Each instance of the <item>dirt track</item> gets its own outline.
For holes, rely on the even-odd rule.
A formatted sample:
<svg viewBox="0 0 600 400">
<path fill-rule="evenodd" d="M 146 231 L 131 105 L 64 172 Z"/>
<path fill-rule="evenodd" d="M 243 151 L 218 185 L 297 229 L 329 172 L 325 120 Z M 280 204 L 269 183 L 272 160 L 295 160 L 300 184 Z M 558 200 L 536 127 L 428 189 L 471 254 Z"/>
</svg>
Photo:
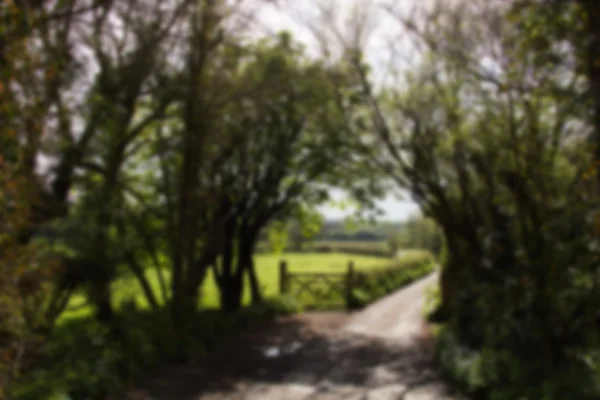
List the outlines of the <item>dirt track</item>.
<svg viewBox="0 0 600 400">
<path fill-rule="evenodd" d="M 425 289 L 438 278 L 435 274 L 387 297 L 354 315 L 343 313 L 313 313 L 279 320 L 272 323 L 262 323 L 250 328 L 242 335 L 225 343 L 212 355 L 189 365 L 168 367 L 129 392 L 126 399 L 137 400 L 343 400 L 448 400 L 461 398 L 446 386 L 432 367 L 431 343 L 426 332 L 422 311 L 425 299 Z"/>
</svg>

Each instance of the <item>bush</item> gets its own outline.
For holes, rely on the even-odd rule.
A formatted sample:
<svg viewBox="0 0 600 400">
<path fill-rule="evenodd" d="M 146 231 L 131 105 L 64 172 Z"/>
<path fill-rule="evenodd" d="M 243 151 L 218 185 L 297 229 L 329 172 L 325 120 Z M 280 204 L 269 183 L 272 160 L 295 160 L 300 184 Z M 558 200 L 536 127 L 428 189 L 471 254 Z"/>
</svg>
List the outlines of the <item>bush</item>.
<svg viewBox="0 0 600 400">
<path fill-rule="evenodd" d="M 203 353 L 215 346 L 219 340 L 240 330 L 251 320 L 266 317 L 271 314 L 269 306 L 247 308 L 233 314 L 224 314 L 217 311 L 207 311 L 197 314 L 186 327 L 186 333 L 182 342 L 173 341 L 174 333 L 167 312 L 133 311 L 122 311 L 118 317 L 124 337 L 121 341 L 117 341 L 91 317 L 72 319 L 58 326 L 47 341 L 44 351 L 45 357 L 37 364 L 35 369 L 10 388 L 10 397 L 25 400 L 35 400 L 49 398 L 94 399 L 103 399 L 119 390 L 123 384 L 139 377 L 153 367 L 173 362 Z M 282 299 L 282 304 L 286 307 L 290 307 L 290 303 Z"/>
<path fill-rule="evenodd" d="M 281 296 L 274 296 L 270 297 L 261 305 L 264 309 L 264 316 L 287 315 L 291 315 L 303 312 L 304 308 L 303 304 L 296 297 L 289 295 L 285 295 Z"/>
<path fill-rule="evenodd" d="M 429 322 L 437 322 L 437 315 L 442 303 L 441 294 L 440 290 L 438 286 L 432 286 L 425 291 L 426 299 L 425 303 L 424 314 Z"/>
<path fill-rule="evenodd" d="M 473 397 L 492 400 L 560 400 L 564 399 L 575 400 L 590 400 L 600 398 L 600 379 L 597 368 L 600 367 L 600 358 L 587 355 L 585 362 L 564 364 L 553 366 L 545 364 L 539 359 L 524 360 L 507 351 L 502 351 L 485 348 L 475 351 L 463 346 L 449 329 L 443 328 L 438 336 L 436 355 L 438 363 L 447 376 Z"/>
<path fill-rule="evenodd" d="M 430 260 L 426 260 L 414 258 L 414 259 L 399 262 L 397 266 L 380 271 L 358 273 L 355 278 L 355 283 L 349 300 L 348 298 L 348 307 L 352 309 L 360 308 L 398 289 L 407 285 L 432 272 L 436 268 L 436 264 Z"/>
<path fill-rule="evenodd" d="M 392 254 L 391 251 L 385 243 L 377 241 L 372 242 L 358 241 L 318 241 L 316 242 L 310 243 L 305 246 L 305 251 L 320 253 L 329 253 L 333 252 L 358 255 L 389 258 Z"/>
<path fill-rule="evenodd" d="M 350 299 L 348 299 L 348 309 L 356 309 L 361 308 L 373 301 L 373 294 L 366 290 L 359 288 L 353 290 Z"/>
<path fill-rule="evenodd" d="M 70 322 L 62 326 L 51 335 L 44 350 L 45 358 L 41 360 L 34 371 L 24 379 L 11 391 L 12 397 L 25 400 L 47 398 L 52 394 L 65 393 L 71 398 L 89 398 L 93 399 L 101 398 L 117 388 L 121 382 L 118 374 L 119 370 L 119 364 L 122 358 L 121 347 L 111 342 L 107 331 L 92 320 Z"/>
</svg>

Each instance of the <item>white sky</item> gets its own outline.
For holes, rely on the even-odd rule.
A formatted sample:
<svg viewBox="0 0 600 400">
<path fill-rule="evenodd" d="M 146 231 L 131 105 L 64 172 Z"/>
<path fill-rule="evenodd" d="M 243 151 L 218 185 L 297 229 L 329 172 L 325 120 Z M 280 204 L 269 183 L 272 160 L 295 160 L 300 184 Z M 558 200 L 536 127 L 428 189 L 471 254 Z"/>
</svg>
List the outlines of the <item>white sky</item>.
<svg viewBox="0 0 600 400">
<path fill-rule="evenodd" d="M 419 212 L 419 207 L 406 196 L 402 199 L 398 199 L 395 195 L 391 194 L 378 203 L 378 207 L 386 214 L 378 219 L 382 220 L 399 221 L 407 220 L 410 216 Z M 352 209 L 345 210 L 333 205 L 319 207 L 319 211 L 328 219 L 343 219 L 349 216 L 353 213 Z M 333 189 L 330 194 L 333 198 L 333 201 L 338 202 L 345 199 L 347 197 L 344 191 L 337 189 Z"/>
<path fill-rule="evenodd" d="M 286 0 L 272 1 L 278 5 L 270 4 L 254 9 L 254 16 L 258 22 L 256 30 L 258 35 L 273 33 L 283 30 L 288 30 L 294 35 L 295 39 L 305 44 L 309 54 L 320 55 L 322 50 L 310 29 L 310 25 L 324 26 L 319 20 L 319 6 L 331 6 L 335 16 L 327 22 L 329 27 L 334 27 L 345 35 L 352 31 L 355 25 L 350 20 L 354 9 L 364 10 L 368 9 L 369 18 L 367 26 L 368 37 L 365 42 L 366 56 L 372 67 L 375 81 L 381 82 L 389 77 L 388 73 L 391 65 L 396 72 L 415 60 L 415 54 L 411 49 L 410 43 L 402 33 L 399 23 L 387 12 L 383 10 L 382 5 L 390 5 L 404 15 L 409 15 L 412 9 L 427 4 L 430 0 Z M 401 201 L 394 194 L 390 195 L 378 204 L 385 214 L 380 219 L 396 220 L 405 220 L 418 211 L 418 206 L 406 197 Z M 352 214 L 353 210 L 343 210 L 334 205 L 320 207 L 320 211 L 329 219 L 340 219 Z M 346 197 L 344 192 L 336 189 L 332 191 L 332 197 L 338 202 Z M 254 0 L 250 2 L 261 1 L 264 5 L 264 0 Z M 335 39 L 331 38 L 331 43 L 336 43 Z"/>
</svg>

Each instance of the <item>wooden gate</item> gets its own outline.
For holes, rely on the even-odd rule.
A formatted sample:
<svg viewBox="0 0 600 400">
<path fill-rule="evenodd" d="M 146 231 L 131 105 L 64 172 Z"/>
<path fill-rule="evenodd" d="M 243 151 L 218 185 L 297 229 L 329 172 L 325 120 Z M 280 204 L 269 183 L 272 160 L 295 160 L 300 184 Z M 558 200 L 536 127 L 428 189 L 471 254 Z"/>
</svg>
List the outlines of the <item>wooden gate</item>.
<svg viewBox="0 0 600 400">
<path fill-rule="evenodd" d="M 283 261 L 280 264 L 280 294 L 291 294 L 299 298 L 313 300 L 304 302 L 310 305 L 314 300 L 314 305 L 349 306 L 351 300 L 352 285 L 355 273 L 353 263 L 349 262 L 346 273 L 291 272 L 288 271 L 287 262 Z"/>
</svg>

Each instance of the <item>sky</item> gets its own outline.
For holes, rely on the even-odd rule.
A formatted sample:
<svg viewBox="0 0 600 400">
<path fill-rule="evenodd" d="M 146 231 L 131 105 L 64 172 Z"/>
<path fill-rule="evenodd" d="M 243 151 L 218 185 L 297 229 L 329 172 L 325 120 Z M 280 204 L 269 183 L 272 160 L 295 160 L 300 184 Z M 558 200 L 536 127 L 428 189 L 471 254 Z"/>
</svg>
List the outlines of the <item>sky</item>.
<svg viewBox="0 0 600 400">
<path fill-rule="evenodd" d="M 400 199 L 395 195 L 391 194 L 386 198 L 376 204 L 385 214 L 377 219 L 381 220 L 392 221 L 404 221 L 414 215 L 419 213 L 419 207 L 405 195 L 405 199 Z M 319 207 L 319 211 L 328 219 L 333 220 L 345 219 L 347 217 L 351 217 L 354 211 L 351 209 L 344 210 L 334 204 Z M 330 194 L 333 199 L 332 203 L 338 202 L 346 197 L 345 191 L 337 189 L 333 189 Z"/>
<path fill-rule="evenodd" d="M 364 10 L 368 16 L 363 40 L 367 59 L 371 64 L 375 81 L 382 82 L 389 78 L 390 65 L 395 70 L 402 70 L 408 62 L 414 59 L 410 44 L 406 39 L 407 35 L 402 35 L 400 24 L 381 6 L 385 4 L 393 6 L 400 14 L 407 16 L 413 8 L 428 2 L 423 0 L 398 0 L 394 1 L 368 0 L 282 0 L 269 2 L 265 5 L 264 0 L 257 0 L 262 4 L 252 10 L 253 16 L 257 23 L 256 28 L 257 35 L 272 34 L 282 30 L 290 30 L 296 39 L 305 45 L 309 54 L 316 55 L 322 54 L 322 49 L 309 25 L 334 28 L 344 36 L 348 36 L 356 24 L 351 22 L 353 11 L 357 10 L 364 15 Z M 391 193 L 376 205 L 384 212 L 380 219 L 385 220 L 402 221 L 417 213 L 420 208 L 406 196 L 400 200 L 397 195 Z M 340 219 L 350 216 L 355 212 L 351 209 L 344 210 L 332 204 L 318 208 L 327 219 Z M 319 6 L 329 6 L 332 12 L 326 24 L 320 23 L 319 14 Z M 334 189 L 330 193 L 336 203 L 347 196 L 342 190 Z M 334 44 L 332 48 L 334 55 L 340 41 L 331 35 L 326 42 Z"/>
</svg>

